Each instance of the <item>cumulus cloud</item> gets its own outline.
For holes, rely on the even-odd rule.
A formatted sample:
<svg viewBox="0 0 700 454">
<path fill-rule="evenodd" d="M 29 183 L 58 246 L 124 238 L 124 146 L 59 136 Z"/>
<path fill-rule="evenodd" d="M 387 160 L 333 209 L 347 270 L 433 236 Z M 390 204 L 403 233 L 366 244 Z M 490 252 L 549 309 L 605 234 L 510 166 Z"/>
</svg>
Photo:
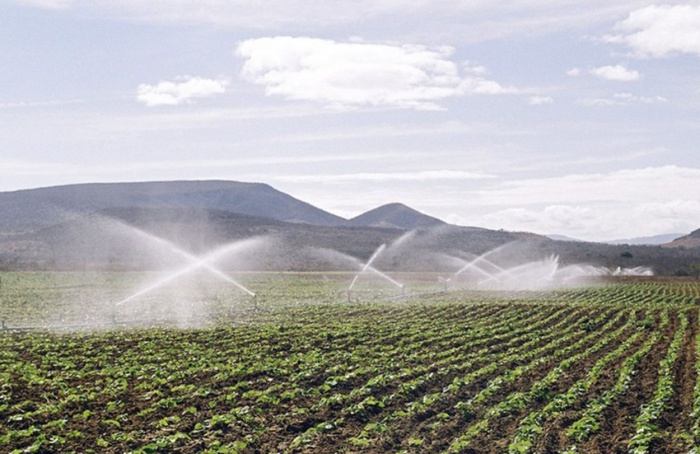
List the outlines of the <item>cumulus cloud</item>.
<svg viewBox="0 0 700 454">
<path fill-rule="evenodd" d="M 145 104 L 150 107 L 155 106 L 173 106 L 183 104 L 192 103 L 195 98 L 201 98 L 214 96 L 225 92 L 228 81 L 222 78 L 216 79 L 208 79 L 199 77 L 187 76 L 183 76 L 175 79 L 175 81 L 160 81 L 157 85 L 139 84 L 137 91 L 137 101 Z"/>
<path fill-rule="evenodd" d="M 589 73 L 599 78 L 614 81 L 632 81 L 639 80 L 641 76 L 637 71 L 628 69 L 621 65 L 609 66 L 611 65 L 595 68 L 590 70 Z"/>
<path fill-rule="evenodd" d="M 528 98 L 528 104 L 531 105 L 541 105 L 552 104 L 554 103 L 554 99 L 552 97 L 548 96 L 532 96 Z"/>
<path fill-rule="evenodd" d="M 313 101 L 330 107 L 341 108 L 364 106 L 386 106 L 396 108 L 431 109 L 441 109 L 439 102 L 452 97 L 468 95 L 512 93 L 516 90 L 480 76 L 483 71 L 482 67 L 468 66 L 470 75 L 461 75 L 459 65 L 450 60 L 453 49 L 449 47 L 430 48 L 417 45 L 376 44 L 360 42 L 339 42 L 331 40 L 300 37 L 269 37 L 247 40 L 238 44 L 236 54 L 245 59 L 242 75 L 247 81 L 265 86 L 266 94 L 281 96 L 287 99 Z"/>
<path fill-rule="evenodd" d="M 700 5 L 652 5 L 632 11 L 626 19 L 616 24 L 614 28 L 619 33 L 606 36 L 604 39 L 609 42 L 627 45 L 638 55 L 652 57 L 662 57 L 679 53 L 694 54 L 700 56 Z"/>
</svg>

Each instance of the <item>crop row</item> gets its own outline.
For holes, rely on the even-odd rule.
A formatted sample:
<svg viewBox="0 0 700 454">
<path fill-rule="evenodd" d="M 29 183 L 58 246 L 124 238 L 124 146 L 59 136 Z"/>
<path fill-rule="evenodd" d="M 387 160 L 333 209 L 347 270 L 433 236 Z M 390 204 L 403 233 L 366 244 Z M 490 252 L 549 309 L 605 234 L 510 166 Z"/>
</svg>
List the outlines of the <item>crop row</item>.
<svg viewBox="0 0 700 454">
<path fill-rule="evenodd" d="M 231 316 L 227 323 L 200 329 L 155 328 L 78 332 L 0 332 L 0 452 L 332 452 L 371 449 L 378 452 L 526 452 L 539 449 L 548 429 L 566 411 L 569 423 L 557 426 L 570 442 L 559 449 L 581 450 L 592 437 L 607 437 L 605 419 L 621 399 L 631 400 L 630 386 L 638 386 L 640 399 L 631 407 L 632 424 L 627 435 L 678 414 L 700 412 L 700 367 L 698 341 L 697 285 L 665 283 L 626 283 L 557 291 L 508 294 L 473 292 L 437 295 L 392 303 L 300 304 Z M 679 399 L 679 367 L 692 367 L 692 399 Z M 678 445 L 680 437 L 653 436 L 647 446 L 635 441 L 631 447 Z M 672 432 L 700 440 L 700 428 L 691 422 Z M 656 379 L 649 385 L 639 384 L 640 375 Z"/>
</svg>

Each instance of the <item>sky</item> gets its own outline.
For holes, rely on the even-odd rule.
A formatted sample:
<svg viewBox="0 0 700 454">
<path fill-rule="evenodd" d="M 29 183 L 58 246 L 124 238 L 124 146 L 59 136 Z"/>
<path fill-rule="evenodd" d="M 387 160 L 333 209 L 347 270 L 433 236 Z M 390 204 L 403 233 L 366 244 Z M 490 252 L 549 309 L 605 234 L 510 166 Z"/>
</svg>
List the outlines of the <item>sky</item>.
<svg viewBox="0 0 700 454">
<path fill-rule="evenodd" d="M 219 179 L 263 183 L 347 219 L 386 203 L 399 202 L 453 224 L 566 236 L 595 241 L 689 232 L 700 227 L 700 1 L 661 3 L 632 0 L 513 0 L 505 3 L 482 0 L 268 0 L 0 0 L 0 192 L 74 183 Z"/>
</svg>

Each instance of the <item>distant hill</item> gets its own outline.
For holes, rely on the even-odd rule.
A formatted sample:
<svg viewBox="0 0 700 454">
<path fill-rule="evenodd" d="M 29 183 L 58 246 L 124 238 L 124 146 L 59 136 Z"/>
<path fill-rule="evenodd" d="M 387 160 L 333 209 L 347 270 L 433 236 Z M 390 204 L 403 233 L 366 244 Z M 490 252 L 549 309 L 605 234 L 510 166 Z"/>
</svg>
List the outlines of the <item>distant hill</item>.
<svg viewBox="0 0 700 454">
<path fill-rule="evenodd" d="M 584 241 L 582 240 L 564 235 L 556 234 L 549 234 L 544 236 L 546 236 L 546 237 L 556 241 Z"/>
<path fill-rule="evenodd" d="M 242 248 L 231 259 L 216 265 L 229 269 L 278 270 L 289 271 L 328 270 L 358 271 L 363 263 L 382 245 L 387 245 L 373 266 L 386 271 L 438 271 L 449 275 L 481 255 L 497 263 L 512 265 L 559 255 L 561 265 L 586 264 L 613 268 L 622 267 L 652 266 L 658 274 L 672 274 L 692 263 L 700 263 L 700 249 L 685 249 L 654 246 L 614 245 L 595 243 L 556 241 L 530 233 L 445 225 L 412 230 L 354 226 L 324 226 L 280 221 L 217 210 L 194 208 L 134 207 L 107 209 L 35 231 L 0 238 L 0 269 L 105 270 L 155 269 L 182 266 L 183 258 L 178 249 L 199 257 L 215 251 Z"/>
<path fill-rule="evenodd" d="M 403 234 L 403 230 L 334 226 L 323 226 L 281 221 L 218 210 L 195 208 L 140 207 L 106 209 L 35 231 L 0 237 L 0 269 L 145 269 L 158 268 L 179 257 L 170 245 L 197 256 L 238 241 L 265 237 L 266 246 L 245 260 L 256 269 L 302 270 L 323 268 L 321 258 L 308 256 L 307 249 L 332 250 L 359 259 L 366 259 L 379 245 L 389 242 Z"/>
<path fill-rule="evenodd" d="M 668 243 L 663 246 L 670 247 L 700 248 L 700 229 L 697 229 L 689 234 L 684 236 L 679 237 Z"/>
<path fill-rule="evenodd" d="M 552 242 L 538 235 L 447 225 L 415 230 L 354 226 L 324 226 L 280 221 L 217 210 L 193 208 L 134 207 L 107 209 L 35 231 L 11 236 L 0 239 L 0 269 L 146 269 L 157 268 L 170 261 L 182 260 L 168 243 L 197 256 L 239 241 L 263 237 L 265 246 L 246 258 L 243 265 L 258 269 L 292 270 L 337 269 L 357 270 L 357 264 L 368 259 L 381 244 L 388 246 L 376 264 L 384 269 L 401 270 L 453 270 L 474 254 L 479 255 L 509 243 L 520 243 L 509 254 L 538 251 L 540 242 Z M 242 264 L 231 263 L 234 268 Z"/>
<path fill-rule="evenodd" d="M 646 245 L 659 245 L 668 243 L 684 235 L 683 233 L 670 233 L 664 234 L 644 237 L 639 237 L 627 239 L 619 239 L 610 241 L 606 241 L 606 243 L 613 244 Z"/>
<path fill-rule="evenodd" d="M 399 203 L 392 203 L 379 207 L 353 218 L 348 221 L 348 225 L 355 226 L 392 228 L 408 230 L 446 225 L 446 223 L 436 218 L 426 215 L 403 204 Z"/>
<path fill-rule="evenodd" d="M 247 257 L 227 264 L 231 268 L 286 270 L 355 270 L 382 245 L 387 245 L 375 264 L 382 270 L 407 270 L 454 271 L 483 254 L 501 263 L 516 264 L 558 255 L 561 264 L 586 264 L 610 268 L 648 266 L 660 274 L 679 274 L 700 261 L 700 229 L 663 246 L 621 244 L 619 245 L 573 241 L 555 241 L 537 234 L 450 225 L 398 203 L 382 206 L 350 220 L 333 215 L 263 184 L 220 181 L 178 181 L 172 182 L 85 184 L 0 193 L 0 269 L 156 269 L 175 256 L 174 267 L 183 257 L 178 248 L 198 256 L 223 248 L 247 248 L 237 243 L 254 244 Z"/>
<path fill-rule="evenodd" d="M 0 233 L 8 233 L 33 230 L 66 221 L 90 213 L 112 208 L 138 207 L 200 208 L 225 211 L 289 222 L 331 226 L 344 224 L 346 220 L 294 198 L 265 184 L 227 181 L 173 181 L 168 182 L 116 183 L 99 183 L 70 185 L 0 193 Z"/>
</svg>

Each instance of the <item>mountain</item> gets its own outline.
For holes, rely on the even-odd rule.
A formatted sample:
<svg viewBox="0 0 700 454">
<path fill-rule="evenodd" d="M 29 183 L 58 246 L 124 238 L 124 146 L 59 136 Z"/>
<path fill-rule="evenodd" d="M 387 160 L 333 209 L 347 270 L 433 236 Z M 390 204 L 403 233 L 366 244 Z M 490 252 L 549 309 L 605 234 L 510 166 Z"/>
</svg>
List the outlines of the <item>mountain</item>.
<svg viewBox="0 0 700 454">
<path fill-rule="evenodd" d="M 665 247 L 673 247 L 696 248 L 700 248 L 700 229 L 697 229 L 689 234 L 684 236 L 679 237 L 668 243 L 664 244 Z"/>
<path fill-rule="evenodd" d="M 218 210 L 194 208 L 142 207 L 105 209 L 38 230 L 0 238 L 0 269 L 142 269 L 159 268 L 177 258 L 176 248 L 194 255 L 207 253 L 237 242 L 249 241 L 255 238 L 265 238 L 265 247 L 255 252 L 258 257 L 246 259 L 257 269 L 305 270 L 319 268 L 314 263 L 318 258 L 304 256 L 306 249 L 332 249 L 348 256 L 366 258 L 381 244 L 389 242 L 405 232 L 399 230 L 317 225 L 281 221 Z"/>
<path fill-rule="evenodd" d="M 379 207 L 353 218 L 348 221 L 348 225 L 364 227 L 374 227 L 391 228 L 409 230 L 420 228 L 434 227 L 446 225 L 446 223 L 438 219 L 419 212 L 401 203 L 391 203 Z"/>
<path fill-rule="evenodd" d="M 278 191 L 267 184 L 226 181 L 172 181 L 167 182 L 113 183 L 95 183 L 70 185 L 0 193 L 0 233 L 9 233 L 32 230 L 56 224 L 94 212 L 111 208 L 138 207 L 200 208 L 225 211 L 289 222 L 332 226 L 344 224 L 346 220 Z"/>
<path fill-rule="evenodd" d="M 668 243 L 684 235 L 683 233 L 670 233 L 664 234 L 644 237 L 639 237 L 627 239 L 619 239 L 610 241 L 606 241 L 606 243 L 613 244 L 646 245 L 659 245 Z"/>
<path fill-rule="evenodd" d="M 650 265 L 659 274 L 673 274 L 693 263 L 700 263 L 700 249 L 557 241 L 531 233 L 456 226 L 447 224 L 413 230 L 355 226 L 323 226 L 258 217 L 225 211 L 199 208 L 129 207 L 105 209 L 34 231 L 0 237 L 0 270 L 114 270 L 169 269 L 183 265 L 183 256 L 198 257 L 222 257 L 215 263 L 225 269 L 300 271 L 357 271 L 383 245 L 387 245 L 373 265 L 384 271 L 426 271 L 446 273 L 454 272 L 482 255 L 488 261 L 507 266 L 558 255 L 560 265 L 578 264 L 630 268 Z"/>
<path fill-rule="evenodd" d="M 414 230 L 380 227 L 348 226 L 325 226 L 287 222 L 218 210 L 194 208 L 130 207 L 106 209 L 35 231 L 0 238 L 0 269 L 105 270 L 159 269 L 178 265 L 186 254 L 202 258 L 215 251 L 236 250 L 241 243 L 241 255 L 232 254 L 232 261 L 221 264 L 227 269 L 281 270 L 285 271 L 340 270 L 356 271 L 384 244 L 384 250 L 374 265 L 387 270 L 455 270 L 477 256 L 510 245 L 498 253 L 507 255 L 508 260 L 523 260 L 542 249 L 544 243 L 555 243 L 539 235 L 455 226 L 447 224 Z M 245 244 L 256 246 L 247 253 Z"/>
<path fill-rule="evenodd" d="M 177 266 L 187 254 L 199 257 L 216 251 L 249 250 L 245 258 L 233 260 L 225 267 L 267 270 L 358 270 L 383 245 L 387 245 L 374 264 L 384 270 L 454 271 L 484 254 L 496 263 L 515 264 L 557 255 L 561 265 L 584 264 L 610 268 L 650 266 L 659 274 L 678 274 L 700 260 L 700 230 L 665 245 L 683 247 L 556 241 L 537 234 L 450 225 L 398 203 L 382 206 L 348 221 L 305 203 L 264 184 L 221 181 L 174 181 L 164 182 L 85 184 L 0 193 L 0 270 L 37 269 L 60 270 L 77 269 L 161 269 L 164 265 Z"/>
</svg>

